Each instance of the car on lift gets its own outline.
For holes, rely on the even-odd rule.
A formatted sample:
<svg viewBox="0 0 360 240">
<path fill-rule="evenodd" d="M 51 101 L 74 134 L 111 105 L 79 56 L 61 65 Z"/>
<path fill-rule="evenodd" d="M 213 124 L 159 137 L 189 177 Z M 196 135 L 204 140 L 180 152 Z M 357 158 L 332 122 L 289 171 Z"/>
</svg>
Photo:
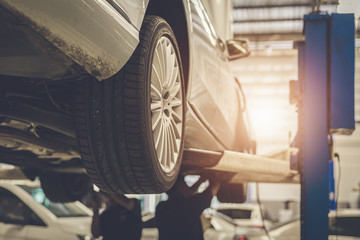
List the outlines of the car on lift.
<svg viewBox="0 0 360 240">
<path fill-rule="evenodd" d="M 216 33 L 201 0 L 124 0 L 42 1 L 0 0 L 0 140 L 0 162 L 20 166 L 30 179 L 39 177 L 45 192 L 52 201 L 74 201 L 84 195 L 90 188 L 90 180 L 105 191 L 115 193 L 159 193 L 168 190 L 174 182 L 180 170 L 183 150 L 189 148 L 216 151 L 230 150 L 249 153 L 253 146 L 246 121 L 245 100 L 240 83 L 231 73 L 229 61 L 249 55 L 247 42 L 243 40 L 221 40 Z M 245 187 L 241 184 L 226 185 L 226 177 L 221 177 L 223 192 Z"/>
<path fill-rule="evenodd" d="M 19 240 L 46 240 L 50 239 L 57 240 L 92 240 L 93 238 L 90 229 L 92 218 L 92 211 L 80 202 L 60 203 L 55 203 L 47 199 L 38 182 L 24 181 L 8 181 L 2 180 L 0 183 L 0 240 L 16 239 Z"/>
</svg>

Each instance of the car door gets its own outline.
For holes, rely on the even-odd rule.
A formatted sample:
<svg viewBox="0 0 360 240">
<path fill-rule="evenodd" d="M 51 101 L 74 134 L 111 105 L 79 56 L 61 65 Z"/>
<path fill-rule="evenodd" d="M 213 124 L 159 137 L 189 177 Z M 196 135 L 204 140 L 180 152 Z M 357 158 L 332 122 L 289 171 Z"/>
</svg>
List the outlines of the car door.
<svg viewBox="0 0 360 240">
<path fill-rule="evenodd" d="M 55 240 L 60 239 L 64 239 L 64 236 L 68 237 L 66 234 L 62 234 L 62 231 L 56 231 L 57 229 L 52 228 L 46 225 L 46 224 L 32 209 L 28 208 L 26 209 L 27 221 L 26 240 L 43 240 L 50 239 Z"/>
<path fill-rule="evenodd" d="M 239 84 L 233 75 L 227 56 L 227 49 L 224 41 L 220 38 L 218 39 L 219 71 L 219 75 L 220 83 L 217 87 L 218 101 L 216 112 L 216 116 L 220 116 L 213 125 L 217 126 L 221 126 L 217 131 L 219 132 L 219 136 L 227 136 L 224 140 L 228 147 L 228 149 L 242 151 L 245 147 L 239 145 L 242 141 L 241 145 L 245 145 L 244 141 L 247 141 L 247 134 L 243 120 L 244 100 L 242 96 L 243 93 L 240 91 Z"/>
<path fill-rule="evenodd" d="M 16 196 L 12 193 L 6 189 L 0 187 L 0 240 L 10 240 L 8 239 L 17 240 L 26 240 L 26 234 L 27 228 L 26 230 L 25 206 L 23 202 Z"/>
<path fill-rule="evenodd" d="M 233 148 L 237 117 L 237 108 L 239 100 L 236 90 L 238 89 L 233 79 L 229 79 L 229 73 L 222 72 L 230 69 L 224 69 L 224 60 L 226 48 L 225 44 L 218 38 L 211 22 L 201 1 L 201 0 L 189 0 L 192 30 L 190 38 L 191 52 L 191 59 L 190 72 L 191 82 L 188 91 L 188 99 L 191 108 L 206 127 L 209 132 L 213 135 L 222 146 L 222 148 L 231 149 Z M 221 149 L 209 149 L 212 150 L 223 150 Z"/>
<path fill-rule="evenodd" d="M 7 189 L 0 187 L 0 240 L 31 240 L 64 239 L 64 235 L 69 239 L 67 234 L 62 234 L 62 231 L 53 231 L 58 229 L 49 228 L 43 220 L 23 201 L 16 195 L 12 192 Z"/>
<path fill-rule="evenodd" d="M 215 127 L 213 121 L 217 106 L 217 87 L 220 83 L 219 78 L 217 42 L 217 37 L 202 3 L 200 0 L 190 0 L 191 23 L 192 31 L 190 39 L 190 45 L 192 46 L 190 63 L 191 72 L 190 70 L 191 83 L 188 90 L 188 99 L 191 105 L 191 110 L 193 110 L 210 132 L 216 135 Z"/>
</svg>

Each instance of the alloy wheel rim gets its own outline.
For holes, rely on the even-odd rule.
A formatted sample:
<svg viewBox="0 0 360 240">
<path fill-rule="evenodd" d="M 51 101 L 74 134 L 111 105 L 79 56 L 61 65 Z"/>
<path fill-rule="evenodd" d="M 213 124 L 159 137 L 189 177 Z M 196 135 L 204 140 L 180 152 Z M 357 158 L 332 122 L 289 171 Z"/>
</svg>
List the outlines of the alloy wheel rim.
<svg viewBox="0 0 360 240">
<path fill-rule="evenodd" d="M 157 43 L 154 53 L 152 65 L 151 82 L 151 114 L 153 138 L 159 163 L 163 171 L 168 174 L 173 170 L 177 163 L 180 149 L 182 135 L 183 121 L 183 100 L 180 71 L 177 56 L 171 41 L 167 37 L 162 36 Z"/>
</svg>

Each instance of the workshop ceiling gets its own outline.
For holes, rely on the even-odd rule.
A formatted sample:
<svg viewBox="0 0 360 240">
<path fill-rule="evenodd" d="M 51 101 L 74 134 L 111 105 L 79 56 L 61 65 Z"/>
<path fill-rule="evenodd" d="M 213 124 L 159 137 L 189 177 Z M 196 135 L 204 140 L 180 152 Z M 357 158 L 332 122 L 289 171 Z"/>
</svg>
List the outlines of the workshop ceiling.
<svg viewBox="0 0 360 240">
<path fill-rule="evenodd" d="M 314 11 L 319 7 L 321 12 L 325 12 L 332 13 L 337 11 L 339 0 L 233 0 L 234 11 L 233 9 L 234 33 L 235 37 L 244 37 L 249 39 L 252 41 L 273 41 L 294 40 L 298 40 L 302 39 L 303 21 L 303 16 Z"/>
</svg>

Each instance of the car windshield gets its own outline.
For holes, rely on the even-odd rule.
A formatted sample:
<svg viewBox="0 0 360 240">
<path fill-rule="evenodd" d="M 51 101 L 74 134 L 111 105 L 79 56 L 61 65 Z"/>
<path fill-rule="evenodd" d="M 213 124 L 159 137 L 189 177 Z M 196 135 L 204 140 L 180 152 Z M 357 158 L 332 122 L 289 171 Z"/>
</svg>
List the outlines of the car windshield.
<svg viewBox="0 0 360 240">
<path fill-rule="evenodd" d="M 217 211 L 228 216 L 233 219 L 249 219 L 251 218 L 251 214 L 252 210 L 242 209 L 219 209 Z"/>
<path fill-rule="evenodd" d="M 360 237 L 360 227 L 359 229 L 360 223 L 360 217 L 339 217 L 335 218 L 330 218 L 329 225 L 329 231 L 330 235 L 351 236 L 356 237 Z"/>
<path fill-rule="evenodd" d="M 25 185 L 19 185 L 20 187 L 30 194 L 35 201 L 41 204 L 47 208 L 49 210 L 56 216 L 61 218 L 62 217 L 85 217 L 90 216 L 89 214 L 76 204 L 74 203 L 55 203 L 49 200 L 45 195 L 42 189 L 38 187 L 32 187 Z"/>
</svg>

